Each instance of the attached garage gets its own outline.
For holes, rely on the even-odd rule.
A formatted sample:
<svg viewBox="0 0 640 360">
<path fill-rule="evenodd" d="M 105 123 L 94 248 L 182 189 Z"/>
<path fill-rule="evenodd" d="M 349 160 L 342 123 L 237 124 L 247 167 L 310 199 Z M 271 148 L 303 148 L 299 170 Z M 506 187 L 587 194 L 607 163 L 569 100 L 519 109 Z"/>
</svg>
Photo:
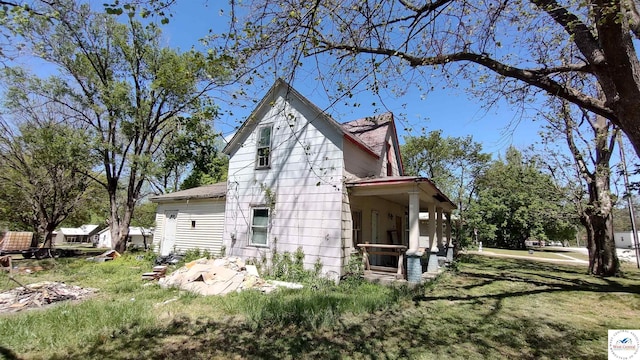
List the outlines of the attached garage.
<svg viewBox="0 0 640 360">
<path fill-rule="evenodd" d="M 152 197 L 150 200 L 158 204 L 156 215 L 156 226 L 153 239 L 153 249 L 163 255 L 167 255 L 173 252 L 184 252 L 188 250 L 198 249 L 218 256 L 222 251 L 222 237 L 224 229 L 225 204 L 227 187 L 225 182 L 200 187 Z"/>
</svg>

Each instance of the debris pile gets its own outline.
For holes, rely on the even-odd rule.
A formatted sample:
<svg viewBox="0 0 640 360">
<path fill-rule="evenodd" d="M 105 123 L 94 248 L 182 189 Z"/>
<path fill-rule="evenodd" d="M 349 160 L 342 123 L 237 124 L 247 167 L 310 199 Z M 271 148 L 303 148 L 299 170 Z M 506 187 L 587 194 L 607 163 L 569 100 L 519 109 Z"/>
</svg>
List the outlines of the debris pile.
<svg viewBox="0 0 640 360">
<path fill-rule="evenodd" d="M 159 265 L 153 267 L 153 271 L 151 272 L 143 273 L 142 275 L 142 279 L 145 280 L 157 280 L 165 277 L 167 269 L 167 265 Z"/>
<path fill-rule="evenodd" d="M 121 256 L 122 255 L 115 250 L 107 250 L 107 251 L 95 257 L 90 257 L 86 259 L 89 261 L 100 262 L 104 262 L 113 260 Z"/>
<path fill-rule="evenodd" d="M 61 301 L 82 299 L 94 293 L 96 289 L 85 288 L 69 285 L 63 283 L 47 281 L 28 285 L 0 293 L 0 313 L 9 312 L 15 312 L 31 308 L 38 308 Z"/>
<path fill-rule="evenodd" d="M 177 270 L 170 275 L 159 280 L 159 284 L 163 287 L 175 287 L 202 295 L 224 295 L 235 291 L 237 292 L 248 289 L 255 289 L 267 293 L 272 291 L 279 287 L 298 288 L 302 288 L 302 285 L 275 281 L 268 281 L 260 278 L 256 267 L 252 265 L 246 265 L 244 261 L 235 257 L 217 259 L 199 259 L 186 264 L 185 266 Z"/>
</svg>

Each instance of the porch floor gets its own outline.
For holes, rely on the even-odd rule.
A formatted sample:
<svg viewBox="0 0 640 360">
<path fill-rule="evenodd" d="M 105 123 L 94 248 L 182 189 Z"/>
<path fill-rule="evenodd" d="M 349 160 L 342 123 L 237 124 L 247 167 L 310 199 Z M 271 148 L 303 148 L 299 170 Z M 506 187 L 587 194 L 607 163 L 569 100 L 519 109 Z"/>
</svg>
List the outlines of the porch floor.
<svg viewBox="0 0 640 360">
<path fill-rule="evenodd" d="M 366 281 L 374 283 L 378 283 L 384 285 L 393 285 L 406 284 L 408 283 L 406 279 L 397 279 L 395 273 L 386 272 L 380 271 L 370 271 L 364 271 L 363 277 Z"/>
</svg>

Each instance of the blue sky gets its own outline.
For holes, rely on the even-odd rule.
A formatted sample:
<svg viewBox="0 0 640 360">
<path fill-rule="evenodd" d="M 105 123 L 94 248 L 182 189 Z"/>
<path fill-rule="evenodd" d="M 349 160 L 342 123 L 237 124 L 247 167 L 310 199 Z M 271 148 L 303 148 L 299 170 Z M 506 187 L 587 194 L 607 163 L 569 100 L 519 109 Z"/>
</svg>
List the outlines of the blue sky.
<svg viewBox="0 0 640 360">
<path fill-rule="evenodd" d="M 348 104 L 355 102 L 363 104 L 357 108 L 339 101 L 331 107 L 329 97 L 318 83 L 314 81 L 314 73 L 308 69 L 290 83 L 293 87 L 339 122 L 343 122 L 385 111 L 391 111 L 395 114 L 401 143 L 404 135 L 420 135 L 423 127 L 426 131 L 442 130 L 444 136 L 461 137 L 471 135 L 475 141 L 482 143 L 484 151 L 496 154 L 504 152 L 508 146 L 513 145 L 522 149 L 538 140 L 538 123 L 531 121 L 531 118 L 524 117 L 510 105 L 505 102 L 485 111 L 480 100 L 471 98 L 465 94 L 463 86 L 453 89 L 447 87 L 434 90 L 424 97 L 418 90 L 407 92 L 402 98 L 384 97 L 386 107 L 382 107 L 378 99 L 366 93 L 359 92 Z M 169 24 L 162 28 L 168 45 L 186 50 L 194 46 L 200 49 L 199 39 L 207 35 L 210 29 L 214 31 L 222 31 L 226 30 L 229 13 L 226 2 L 220 2 L 200 0 L 178 1 Z M 243 120 L 254 107 L 249 103 L 241 103 L 230 109 L 234 116 L 221 119 L 216 124 L 217 129 L 227 135 L 233 131 L 234 125 Z M 256 86 L 251 96 L 259 100 L 265 93 L 270 83 Z M 276 79 L 267 77 L 267 83 Z M 372 101 L 378 103 L 376 107 L 371 106 Z"/>
</svg>

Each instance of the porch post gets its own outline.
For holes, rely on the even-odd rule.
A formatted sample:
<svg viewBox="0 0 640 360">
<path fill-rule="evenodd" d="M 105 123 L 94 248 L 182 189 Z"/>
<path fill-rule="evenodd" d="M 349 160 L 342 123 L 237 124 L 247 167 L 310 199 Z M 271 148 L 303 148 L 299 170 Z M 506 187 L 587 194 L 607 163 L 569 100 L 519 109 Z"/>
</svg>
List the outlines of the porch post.
<svg viewBox="0 0 640 360">
<path fill-rule="evenodd" d="M 419 213 L 420 209 L 419 196 L 419 191 L 409 191 L 409 246 L 406 252 L 407 280 L 411 283 L 419 283 L 422 278 L 422 270 L 421 259 L 422 253 L 419 249 L 419 238 L 420 234 L 419 227 Z"/>
<path fill-rule="evenodd" d="M 435 247 L 437 246 L 436 235 L 436 215 L 435 213 L 436 207 L 434 203 L 430 203 L 428 206 L 428 227 L 429 247 L 430 251 L 434 251 Z"/>
<path fill-rule="evenodd" d="M 429 254 L 428 255 L 427 273 L 437 273 L 439 269 L 436 249 L 438 245 L 438 242 L 436 238 L 436 227 L 437 223 L 442 223 L 436 217 L 436 204 L 431 202 L 428 206 L 429 219 L 428 226 L 428 230 L 430 242 Z M 441 229 L 439 233 L 441 236 Z"/>
<path fill-rule="evenodd" d="M 419 229 L 419 191 L 413 191 L 409 193 L 409 246 L 408 251 L 415 252 L 419 249 L 419 238 L 420 234 Z"/>
<path fill-rule="evenodd" d="M 452 245 L 452 240 L 451 235 L 452 237 L 451 226 L 451 213 L 446 213 L 446 233 L 445 231 L 446 237 L 446 241 L 447 239 L 446 246 L 448 247 Z"/>
<path fill-rule="evenodd" d="M 443 238 L 443 215 L 444 215 L 441 207 L 436 208 L 437 212 L 436 233 L 438 252 L 441 253 L 443 249 L 446 244 L 446 239 Z"/>
<path fill-rule="evenodd" d="M 446 251 L 446 258 L 449 262 L 453 261 L 453 247 L 451 235 L 451 213 L 447 213 L 446 222 L 446 234 L 447 238 Z"/>
</svg>

